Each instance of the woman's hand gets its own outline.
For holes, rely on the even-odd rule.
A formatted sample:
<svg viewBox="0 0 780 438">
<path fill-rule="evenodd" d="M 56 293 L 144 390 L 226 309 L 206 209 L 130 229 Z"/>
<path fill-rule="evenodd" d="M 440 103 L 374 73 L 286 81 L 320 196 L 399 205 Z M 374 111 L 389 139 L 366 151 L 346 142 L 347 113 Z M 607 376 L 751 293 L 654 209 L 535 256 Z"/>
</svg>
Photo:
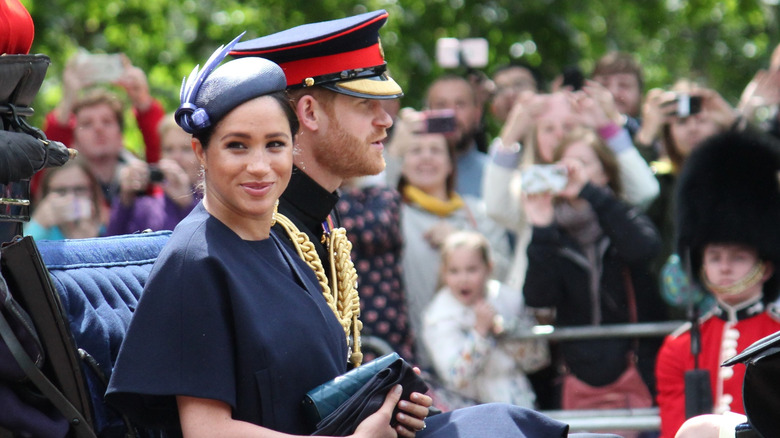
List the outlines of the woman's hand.
<svg viewBox="0 0 780 438">
<path fill-rule="evenodd" d="M 120 188 L 119 189 L 119 198 L 121 203 L 126 207 L 132 206 L 138 193 L 146 190 L 149 184 L 149 166 L 145 161 L 139 160 L 132 160 L 120 170 L 119 179 Z"/>
<path fill-rule="evenodd" d="M 613 96 L 609 90 L 598 82 L 588 79 L 583 86 L 581 96 L 575 100 L 575 108 L 581 117 L 587 117 L 587 125 L 595 129 L 598 129 L 613 123 L 621 127 L 624 124 L 623 117 L 617 107 Z M 584 100 L 582 94 L 587 97 Z"/>
<path fill-rule="evenodd" d="M 396 427 L 398 435 L 404 437 L 414 437 L 418 431 L 423 430 L 426 426 L 424 421 L 427 416 L 432 405 L 432 400 L 429 396 L 414 391 L 410 396 L 410 401 L 402 400 L 397 404 L 400 411 L 396 417 L 399 423 Z M 421 372 L 419 368 L 414 367 L 414 372 L 419 375 Z"/>
<path fill-rule="evenodd" d="M 473 306 L 476 318 L 474 328 L 482 337 L 486 337 L 493 332 L 496 314 L 496 309 L 486 300 L 482 299 Z"/>
<path fill-rule="evenodd" d="M 504 145 L 509 145 L 518 142 L 522 142 L 530 132 L 534 124 L 535 119 L 543 112 L 547 104 L 547 100 L 545 95 L 540 95 L 528 90 L 521 93 L 515 101 L 500 132 L 500 137 Z"/>
<path fill-rule="evenodd" d="M 122 76 L 114 82 L 115 84 L 121 86 L 127 94 L 134 108 L 142 112 L 148 109 L 152 103 L 153 99 L 150 93 L 147 78 L 145 72 L 138 67 L 134 66 L 130 60 L 125 54 L 121 54 L 122 63 L 124 68 Z"/>
<path fill-rule="evenodd" d="M 695 90 L 695 94 L 702 96 L 702 112 L 706 114 L 713 121 L 726 130 L 736 122 L 738 116 L 737 112 L 717 91 L 710 89 Z"/>
<path fill-rule="evenodd" d="M 87 75 L 81 71 L 79 61 L 79 55 L 77 54 L 68 59 L 63 70 L 62 85 L 63 91 L 62 97 L 56 108 L 56 117 L 59 124 L 64 125 L 68 123 L 71 116 L 71 111 L 74 104 L 78 97 L 81 90 L 90 84 Z"/>
<path fill-rule="evenodd" d="M 563 190 L 558 193 L 558 196 L 571 200 L 578 198 L 579 194 L 583 188 L 589 181 L 588 176 L 584 170 L 581 162 L 576 159 L 568 159 L 561 162 L 567 169 L 567 183 Z"/>
<path fill-rule="evenodd" d="M 49 192 L 40 202 L 36 208 L 32 217 L 33 220 L 45 228 L 49 228 L 79 221 L 92 217 L 94 213 L 89 199 L 77 197 L 70 194 L 61 194 L 54 192 Z"/>
<path fill-rule="evenodd" d="M 432 248 L 439 248 L 443 243 L 447 236 L 458 230 L 455 227 L 443 220 L 441 220 L 425 232 L 423 236 Z"/>
<path fill-rule="evenodd" d="M 524 192 L 523 197 L 523 205 L 528 222 L 537 227 L 545 227 L 550 225 L 553 223 L 554 215 L 554 211 L 552 202 L 553 194 L 549 192 L 530 194 Z"/>
<path fill-rule="evenodd" d="M 660 136 L 662 126 L 666 123 L 671 123 L 671 118 L 674 116 L 675 110 L 676 93 L 656 88 L 648 91 L 642 106 L 642 125 L 635 138 L 638 143 L 644 145 L 650 145 Z"/>
<path fill-rule="evenodd" d="M 383 404 L 378 411 L 369 416 L 359 424 L 352 436 L 354 438 L 393 438 L 398 437 L 402 429 L 406 434 L 400 436 L 409 437 L 414 437 L 414 432 L 408 434 L 408 430 L 400 425 L 393 429 L 390 425 L 393 411 L 399 402 L 402 393 L 402 389 L 401 385 L 396 385 L 387 395 Z"/>
<path fill-rule="evenodd" d="M 175 160 L 163 158 L 156 164 L 163 176 L 162 186 L 165 194 L 178 205 L 183 208 L 192 205 L 193 199 L 193 194 L 192 183 L 187 173 Z"/>
<path fill-rule="evenodd" d="M 769 70 L 759 70 L 751 81 L 746 87 L 743 92 L 738 107 L 744 116 L 751 119 L 759 107 L 766 106 L 773 106 L 780 103 L 780 70 L 771 69 Z"/>
</svg>

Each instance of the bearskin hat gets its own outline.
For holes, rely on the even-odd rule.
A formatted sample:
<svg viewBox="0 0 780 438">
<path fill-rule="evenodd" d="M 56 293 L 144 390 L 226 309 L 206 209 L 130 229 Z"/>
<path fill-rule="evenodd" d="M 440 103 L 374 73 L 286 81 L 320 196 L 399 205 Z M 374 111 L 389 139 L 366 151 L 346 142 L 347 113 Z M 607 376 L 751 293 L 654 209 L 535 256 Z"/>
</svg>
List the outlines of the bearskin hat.
<svg viewBox="0 0 780 438">
<path fill-rule="evenodd" d="M 710 137 L 694 150 L 685 162 L 677 184 L 676 202 L 677 216 L 677 250 L 684 263 L 689 257 L 690 271 L 694 280 L 700 283 L 699 275 L 704 247 L 710 243 L 735 243 L 757 248 L 760 259 L 773 262 L 776 272 L 780 267 L 780 182 L 777 175 L 780 170 L 780 146 L 775 139 L 761 132 L 749 131 L 730 131 Z M 764 301 L 769 302 L 777 297 L 777 273 L 764 284 Z"/>
</svg>

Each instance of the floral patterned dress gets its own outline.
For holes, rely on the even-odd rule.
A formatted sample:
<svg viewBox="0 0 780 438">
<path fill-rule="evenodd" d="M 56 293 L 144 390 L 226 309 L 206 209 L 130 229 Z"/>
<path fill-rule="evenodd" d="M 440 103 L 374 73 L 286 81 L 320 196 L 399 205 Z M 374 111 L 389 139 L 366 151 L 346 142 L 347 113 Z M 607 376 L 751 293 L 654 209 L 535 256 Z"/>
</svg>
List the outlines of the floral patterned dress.
<svg viewBox="0 0 780 438">
<path fill-rule="evenodd" d="M 373 336 L 386 342 L 408 362 L 414 363 L 414 338 L 410 327 L 404 294 L 400 257 L 403 246 L 403 241 L 399 226 L 401 198 L 396 190 L 385 187 L 369 186 L 370 187 L 344 189 L 336 206 L 342 225 L 347 231 L 349 240 L 353 243 L 352 257 L 358 276 L 358 287 L 361 299 L 361 320 L 363 324 L 362 336 Z M 369 356 L 370 351 L 366 348 L 364 362 L 373 358 Z"/>
</svg>

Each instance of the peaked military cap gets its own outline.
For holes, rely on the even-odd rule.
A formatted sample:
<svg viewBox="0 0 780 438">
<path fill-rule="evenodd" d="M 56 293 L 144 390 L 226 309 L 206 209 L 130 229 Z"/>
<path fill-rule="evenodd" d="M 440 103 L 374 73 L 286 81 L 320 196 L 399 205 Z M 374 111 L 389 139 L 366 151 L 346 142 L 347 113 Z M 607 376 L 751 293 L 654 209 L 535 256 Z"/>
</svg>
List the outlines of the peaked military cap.
<svg viewBox="0 0 780 438">
<path fill-rule="evenodd" d="M 280 65 L 285 72 L 288 89 L 320 86 L 342 94 L 373 99 L 391 99 L 403 96 L 402 88 L 386 74 L 386 64 L 378 32 L 389 16 L 383 9 L 346 18 L 302 25 L 283 31 L 237 44 L 230 53 L 234 57 L 256 56 L 268 59 Z"/>
</svg>

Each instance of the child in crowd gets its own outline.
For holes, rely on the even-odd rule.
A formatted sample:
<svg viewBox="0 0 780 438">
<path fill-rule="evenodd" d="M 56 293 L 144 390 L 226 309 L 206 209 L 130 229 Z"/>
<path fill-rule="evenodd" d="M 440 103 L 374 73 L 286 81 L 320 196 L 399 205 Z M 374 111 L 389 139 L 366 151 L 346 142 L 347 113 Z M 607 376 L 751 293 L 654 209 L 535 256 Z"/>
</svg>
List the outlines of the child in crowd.
<svg viewBox="0 0 780 438">
<path fill-rule="evenodd" d="M 436 371 L 447 387 L 481 403 L 494 402 L 506 402 L 534 409 L 535 395 L 526 375 L 547 365 L 549 356 L 545 341 L 519 341 L 503 336 L 506 331 L 516 327 L 529 328 L 534 324 L 533 318 L 525 314 L 522 293 L 490 278 L 492 268 L 489 243 L 483 235 L 474 231 L 459 231 L 448 236 L 442 245 L 440 277 L 444 287 L 439 290 L 424 314 L 422 335 Z"/>
</svg>

